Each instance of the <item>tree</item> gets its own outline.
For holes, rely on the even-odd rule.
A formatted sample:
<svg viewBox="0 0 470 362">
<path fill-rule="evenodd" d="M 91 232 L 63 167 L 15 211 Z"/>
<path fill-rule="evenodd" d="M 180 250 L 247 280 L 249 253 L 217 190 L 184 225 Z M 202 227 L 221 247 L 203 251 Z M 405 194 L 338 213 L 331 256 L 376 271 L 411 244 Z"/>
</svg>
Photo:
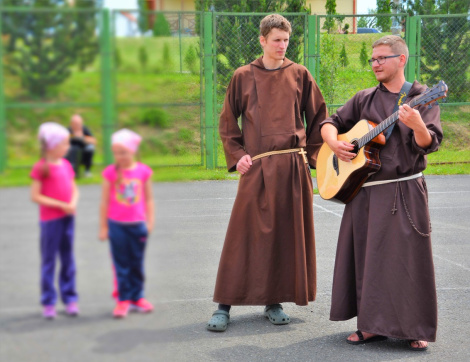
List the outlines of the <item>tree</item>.
<svg viewBox="0 0 470 362">
<path fill-rule="evenodd" d="M 336 76 L 339 64 L 337 60 L 339 56 L 339 49 L 333 37 L 327 34 L 322 34 L 321 45 L 320 75 L 320 88 L 327 104 L 331 104 L 334 103 L 337 87 Z"/>
<path fill-rule="evenodd" d="M 420 80 L 431 85 L 443 79 L 449 87 L 449 99 L 453 101 L 468 101 L 470 94 L 470 84 L 468 71 L 470 64 L 470 36 L 470 23 L 466 15 L 459 17 L 439 17 L 425 18 L 421 19 Z M 466 0 L 419 0 L 413 1 L 407 0 L 407 11 L 411 15 L 427 14 L 431 15 L 446 14 L 468 14 L 470 9 L 470 2 Z"/>
<path fill-rule="evenodd" d="M 143 71 L 145 72 L 147 67 L 148 59 L 148 55 L 145 45 L 144 47 L 143 45 L 139 47 L 138 55 L 138 59 Z"/>
<path fill-rule="evenodd" d="M 196 51 L 192 45 L 190 45 L 184 56 L 184 62 L 185 64 L 192 74 L 194 74 L 198 73 L 197 64 L 197 56 Z"/>
<path fill-rule="evenodd" d="M 342 48 L 340 53 L 339 56 L 340 63 L 342 66 L 343 67 L 347 67 L 349 64 L 349 62 L 345 47 L 345 43 L 343 42 Z"/>
<path fill-rule="evenodd" d="M 336 0 L 326 0 L 326 2 L 325 7 L 327 15 L 335 15 L 336 13 Z M 328 32 L 329 34 L 335 27 L 335 18 L 333 17 L 327 17 L 322 28 Z"/>
<path fill-rule="evenodd" d="M 10 72 L 20 77 L 22 86 L 35 96 L 44 97 L 51 88 L 64 82 L 71 74 L 70 66 L 77 64 L 83 69 L 94 60 L 97 50 L 95 14 L 94 8 L 100 6 L 101 2 L 92 0 L 85 2 L 76 1 L 76 8 L 91 10 L 87 12 L 62 12 L 57 10 L 69 7 L 69 3 L 64 0 L 30 0 L 19 4 L 15 2 L 16 6 L 21 5 L 30 7 L 32 11 L 22 13 L 2 11 L 4 32 L 9 40 L 7 48 L 11 61 L 7 67 Z M 50 11 L 34 12 L 36 8 L 50 9 Z"/>
<path fill-rule="evenodd" d="M 380 16 L 378 17 L 377 18 L 377 27 L 383 32 L 390 32 L 391 30 L 392 21 L 392 17 L 390 16 Z M 391 0 L 376 0 L 377 4 L 377 14 L 389 14 L 391 15 Z"/>
<path fill-rule="evenodd" d="M 162 36 L 171 36 L 171 33 L 170 26 L 166 18 L 163 13 L 158 13 L 155 20 L 153 30 L 153 35 L 157 37 Z"/>
<path fill-rule="evenodd" d="M 368 61 L 369 57 L 366 44 L 363 40 L 360 52 L 360 60 L 361 64 L 364 68 L 368 66 Z"/>
</svg>

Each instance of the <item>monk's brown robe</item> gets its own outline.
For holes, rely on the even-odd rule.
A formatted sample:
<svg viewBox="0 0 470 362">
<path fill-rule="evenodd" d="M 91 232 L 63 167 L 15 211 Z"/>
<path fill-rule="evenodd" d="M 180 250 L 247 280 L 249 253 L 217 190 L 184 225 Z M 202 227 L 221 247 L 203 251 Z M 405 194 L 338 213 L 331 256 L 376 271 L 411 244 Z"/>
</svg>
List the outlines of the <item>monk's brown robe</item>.
<svg viewBox="0 0 470 362">
<path fill-rule="evenodd" d="M 214 302 L 231 305 L 264 305 L 285 302 L 294 302 L 299 305 L 305 305 L 314 300 L 316 291 L 316 270 L 313 219 L 313 189 L 309 167 L 298 153 L 274 155 L 254 161 L 249 171 L 241 177 L 228 228 L 219 266 L 214 295 Z M 237 162 L 246 154 L 253 156 L 270 151 L 304 147 L 308 153 L 309 166 L 315 167 L 316 154 L 321 144 L 319 125 L 327 116 L 326 105 L 317 84 L 305 67 L 285 59 L 281 68 L 276 70 L 266 70 L 261 58 L 248 65 L 237 69 L 229 85 L 220 119 L 219 130 L 224 147 L 228 170 L 235 171 Z M 242 132 L 236 121 L 241 116 Z"/>
<path fill-rule="evenodd" d="M 427 189 L 425 181 L 423 177 L 407 181 L 390 183 L 362 188 L 358 195 L 345 208 L 339 234 L 334 274 L 330 318 L 335 321 L 346 320 L 357 316 L 357 326 L 359 330 L 395 338 L 417 340 L 435 341 L 437 324 L 437 304 L 431 238 L 420 234 L 430 234 L 430 224 Z M 413 175 L 426 169 L 426 154 L 437 151 L 443 136 L 440 120 L 440 111 L 437 105 L 431 109 L 421 105 L 418 109 L 432 138 L 432 144 L 425 150 L 416 144 L 412 129 L 399 122 L 395 125 L 391 137 L 380 153 L 381 170 L 370 177 L 368 181 L 389 180 Z M 332 116 L 323 123 L 332 123 L 342 134 L 352 128 L 361 119 L 380 122 L 392 114 L 399 93 L 391 93 L 381 84 L 376 87 L 359 92 Z M 415 81 L 409 93 L 408 101 L 423 92 L 426 88 Z M 393 214 L 393 207 L 398 210 Z"/>
</svg>

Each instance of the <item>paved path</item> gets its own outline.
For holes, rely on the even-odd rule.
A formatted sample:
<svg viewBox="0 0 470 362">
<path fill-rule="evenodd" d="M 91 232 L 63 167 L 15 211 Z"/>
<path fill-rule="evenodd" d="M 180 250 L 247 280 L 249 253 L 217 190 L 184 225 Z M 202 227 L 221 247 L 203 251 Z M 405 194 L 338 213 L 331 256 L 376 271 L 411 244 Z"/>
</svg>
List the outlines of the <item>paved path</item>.
<svg viewBox="0 0 470 362">
<path fill-rule="evenodd" d="M 0 361 L 101 361 L 386 361 L 399 360 L 446 361 L 468 361 L 470 331 L 470 176 L 437 176 L 427 178 L 433 227 L 433 248 L 437 280 L 439 311 L 438 341 L 424 354 L 409 351 L 404 342 L 394 340 L 361 346 L 350 346 L 343 341 L 355 327 L 355 320 L 344 322 L 332 322 L 328 320 L 336 240 L 343 207 L 314 197 L 318 268 L 318 299 L 307 307 L 284 304 L 293 321 L 288 326 L 274 326 L 262 317 L 262 307 L 235 307 L 232 312 L 232 322 L 226 333 L 211 333 L 205 330 L 205 324 L 215 307 L 211 300 L 220 253 L 237 186 L 237 181 L 155 184 L 158 211 L 156 232 L 151 236 L 146 257 L 147 283 L 147 298 L 156 304 L 156 312 L 150 315 L 131 314 L 127 319 L 118 321 L 111 318 L 113 303 L 111 297 L 111 270 L 108 244 L 97 241 L 99 188 L 95 186 L 82 186 L 77 221 L 75 253 L 78 263 L 78 288 L 80 295 L 81 317 L 70 319 L 61 313 L 54 322 L 45 321 L 40 317 L 38 272 L 39 268 L 37 210 L 30 202 L 27 188 L 0 189 Z"/>
</svg>

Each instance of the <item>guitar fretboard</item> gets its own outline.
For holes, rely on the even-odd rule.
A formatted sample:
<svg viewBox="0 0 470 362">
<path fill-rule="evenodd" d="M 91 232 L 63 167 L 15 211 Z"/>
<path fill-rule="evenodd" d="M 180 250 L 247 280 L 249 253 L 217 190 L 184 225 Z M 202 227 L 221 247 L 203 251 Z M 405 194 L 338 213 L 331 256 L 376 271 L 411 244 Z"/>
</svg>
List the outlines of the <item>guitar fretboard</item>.
<svg viewBox="0 0 470 362">
<path fill-rule="evenodd" d="M 377 136 L 382 132 L 391 126 L 396 123 L 399 117 L 398 115 L 399 111 L 398 110 L 379 124 L 369 132 L 359 139 L 358 144 L 358 148 L 362 148 L 364 146 Z M 408 105 L 413 108 L 420 103 L 420 96 L 416 100 L 412 100 Z"/>
</svg>

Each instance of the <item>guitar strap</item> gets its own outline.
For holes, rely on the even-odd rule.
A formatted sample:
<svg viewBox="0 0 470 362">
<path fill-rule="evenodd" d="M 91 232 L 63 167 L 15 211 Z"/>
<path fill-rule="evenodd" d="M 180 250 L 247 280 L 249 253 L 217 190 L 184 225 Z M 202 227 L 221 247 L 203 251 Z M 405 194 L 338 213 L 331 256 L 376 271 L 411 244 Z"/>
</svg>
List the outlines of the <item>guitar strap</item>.
<svg viewBox="0 0 470 362">
<path fill-rule="evenodd" d="M 398 99 L 393 111 L 394 114 L 405 101 L 412 86 L 412 83 L 406 81 L 403 85 L 401 90 L 400 90 Z M 391 135 L 392 132 L 394 127 L 395 127 L 396 123 L 395 123 L 383 132 L 385 136 L 387 141 Z"/>
</svg>

